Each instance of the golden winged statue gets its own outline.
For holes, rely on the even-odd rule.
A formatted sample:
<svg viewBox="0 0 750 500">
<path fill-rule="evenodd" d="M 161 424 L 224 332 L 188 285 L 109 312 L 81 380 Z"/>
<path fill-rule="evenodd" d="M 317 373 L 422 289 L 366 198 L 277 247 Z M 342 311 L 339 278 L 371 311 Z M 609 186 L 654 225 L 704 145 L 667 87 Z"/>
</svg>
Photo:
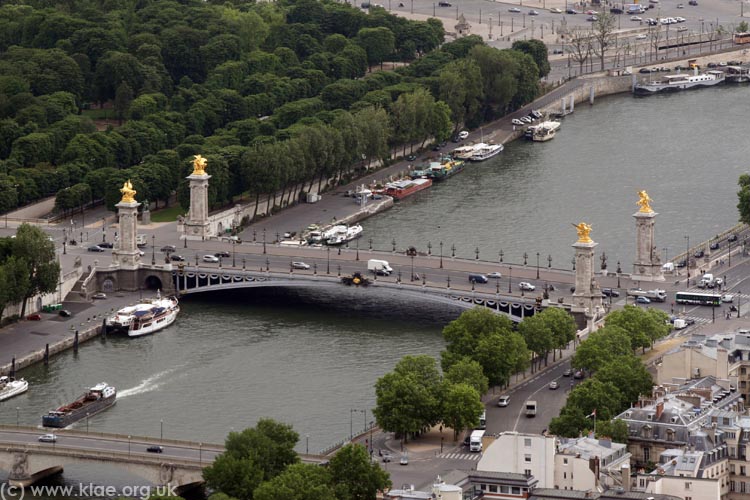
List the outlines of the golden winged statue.
<svg viewBox="0 0 750 500">
<path fill-rule="evenodd" d="M 134 197 L 137 191 L 133 189 L 132 183 L 128 179 L 123 185 L 120 191 L 122 195 L 121 203 L 132 203 L 136 201 Z"/>
<path fill-rule="evenodd" d="M 638 191 L 639 199 L 637 203 L 640 207 L 639 212 L 644 213 L 652 213 L 653 211 L 650 205 L 650 202 L 653 201 L 645 190 Z"/>
<path fill-rule="evenodd" d="M 194 155 L 194 159 L 193 164 L 194 169 L 191 175 L 206 175 L 205 169 L 208 161 L 199 154 L 198 155 Z"/>
<path fill-rule="evenodd" d="M 577 243 L 592 243 L 593 241 L 589 235 L 592 229 L 590 225 L 584 222 L 580 222 L 579 224 L 571 224 L 577 229 L 578 239 Z"/>
</svg>

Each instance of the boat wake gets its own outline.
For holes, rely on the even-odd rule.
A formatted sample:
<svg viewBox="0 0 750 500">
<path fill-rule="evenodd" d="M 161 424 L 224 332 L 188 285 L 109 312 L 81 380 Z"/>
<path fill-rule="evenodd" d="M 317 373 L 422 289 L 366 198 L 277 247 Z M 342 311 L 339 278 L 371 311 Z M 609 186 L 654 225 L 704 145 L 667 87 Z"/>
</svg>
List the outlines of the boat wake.
<svg viewBox="0 0 750 500">
<path fill-rule="evenodd" d="M 117 395 L 119 399 L 134 395 L 150 392 L 158 388 L 166 382 L 163 380 L 166 376 L 180 368 L 181 367 L 175 367 L 152 375 L 142 380 L 141 383 L 131 388 L 120 391 L 119 390 Z"/>
</svg>

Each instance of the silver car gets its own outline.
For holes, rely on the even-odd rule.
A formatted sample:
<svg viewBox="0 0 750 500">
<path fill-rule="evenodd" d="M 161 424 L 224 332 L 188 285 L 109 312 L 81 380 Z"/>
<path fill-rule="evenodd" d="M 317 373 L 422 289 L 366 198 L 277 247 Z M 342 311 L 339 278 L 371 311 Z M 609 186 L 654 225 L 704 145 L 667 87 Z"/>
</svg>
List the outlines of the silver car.
<svg viewBox="0 0 750 500">
<path fill-rule="evenodd" d="M 310 265 L 307 264 L 303 262 L 292 262 L 292 267 L 293 269 L 306 270 L 310 269 Z"/>
</svg>

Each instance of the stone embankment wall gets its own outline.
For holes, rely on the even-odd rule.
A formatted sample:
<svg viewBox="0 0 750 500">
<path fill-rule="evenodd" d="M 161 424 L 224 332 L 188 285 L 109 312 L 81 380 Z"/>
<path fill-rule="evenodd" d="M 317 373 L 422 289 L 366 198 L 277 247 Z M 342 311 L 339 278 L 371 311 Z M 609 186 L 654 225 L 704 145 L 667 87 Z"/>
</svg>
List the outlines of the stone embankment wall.
<svg viewBox="0 0 750 500">
<path fill-rule="evenodd" d="M 66 296 L 72 290 L 82 273 L 82 268 L 80 265 L 64 275 L 56 290 L 50 293 L 36 296 L 28 299 L 25 313 L 28 315 L 41 311 L 43 306 L 61 303 Z M 2 317 L 7 317 L 21 314 L 22 303 L 14 303 L 5 307 L 2 313 Z"/>
</svg>

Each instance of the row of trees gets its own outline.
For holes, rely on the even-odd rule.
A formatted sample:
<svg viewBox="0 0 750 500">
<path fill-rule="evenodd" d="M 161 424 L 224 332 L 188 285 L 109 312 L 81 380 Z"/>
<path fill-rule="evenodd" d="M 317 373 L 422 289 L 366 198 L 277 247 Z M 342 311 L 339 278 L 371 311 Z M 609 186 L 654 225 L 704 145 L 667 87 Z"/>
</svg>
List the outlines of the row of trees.
<svg viewBox="0 0 750 500">
<path fill-rule="evenodd" d="M 313 464 L 303 464 L 294 449 L 300 437 L 291 426 L 268 419 L 261 419 L 255 427 L 239 432 L 231 432 L 225 440 L 225 452 L 218 456 L 213 463 L 204 469 L 203 475 L 208 487 L 216 491 L 208 500 L 275 500 L 279 498 L 290 500 L 374 500 L 378 491 L 391 487 L 391 482 L 387 472 L 371 461 L 369 452 L 361 445 L 349 444 L 341 448 L 331 459 L 326 468 Z"/>
<path fill-rule="evenodd" d="M 404 437 L 441 422 L 454 430 L 454 440 L 465 429 L 476 427 L 483 409 L 481 397 L 491 386 L 508 384 L 513 374 L 526 370 L 532 360 L 531 351 L 537 354 L 533 362 L 543 362 L 551 351 L 562 348 L 575 338 L 576 327 L 572 318 L 563 309 L 551 308 L 523 321 L 516 331 L 508 318 L 495 314 L 485 307 L 475 307 L 447 325 L 443 331 L 447 349 L 441 353 L 442 378 L 433 358 L 426 356 L 408 356 L 402 359 L 393 371 L 380 378 L 375 384 L 377 400 L 374 412 L 379 426 L 386 431 L 395 432 Z"/>
<path fill-rule="evenodd" d="M 130 7 L 83 2 L 72 5 L 64 12 L 40 8 L 34 2 L 0 6 L 0 163 L 0 212 L 81 183 L 89 184 L 92 198 L 117 197 L 115 182 L 132 177 L 139 194 L 153 201 L 167 200 L 189 172 L 189 160 L 197 151 L 210 158 L 213 178 L 208 200 L 212 206 L 224 205 L 239 194 L 261 195 L 279 191 L 291 183 L 344 175 L 365 156 L 367 162 L 385 159 L 399 144 L 443 140 L 464 123 L 472 127 L 536 98 L 539 76 L 549 71 L 544 43 L 520 40 L 511 51 L 487 48 L 479 37 L 467 37 L 444 45 L 444 30 L 438 20 L 410 21 L 373 7 L 368 14 L 345 3 L 305 0 L 236 5 L 216 2 L 160 0 Z M 85 110 L 87 102 L 109 102 L 124 125 L 99 132 Z M 305 134 L 325 137 L 326 145 L 298 152 L 298 139 Z M 367 73 L 368 68 L 385 60 L 415 61 L 396 70 Z M 269 161 L 264 154 L 288 149 L 294 161 L 305 158 L 302 164 Z M 75 206 L 83 192 L 61 194 L 60 208 Z M 364 140 L 351 141 L 367 127 L 351 123 L 375 117 L 374 130 L 365 130 Z M 246 173 L 262 171 L 265 179 L 257 181 Z M 334 166 L 315 156 L 322 153 L 333 160 Z"/>
<path fill-rule="evenodd" d="M 10 304 L 22 303 L 21 316 L 25 316 L 27 300 L 39 294 L 54 292 L 58 284 L 60 273 L 60 267 L 55 257 L 54 245 L 45 233 L 36 227 L 24 224 L 18 228 L 15 237 L 0 238 L 0 320 L 6 307 Z"/>
<path fill-rule="evenodd" d="M 627 442 L 627 428 L 624 422 L 612 419 L 627 408 L 642 394 L 650 394 L 653 383 L 651 376 L 642 362 L 635 354 L 637 350 L 650 346 L 655 340 L 668 334 L 670 329 L 666 313 L 652 308 L 644 310 L 635 306 L 626 306 L 621 310 L 613 312 L 608 316 L 604 327 L 590 334 L 587 340 L 581 343 L 571 361 L 573 367 L 593 375 L 572 390 L 559 416 L 553 419 L 550 425 L 550 431 L 555 434 L 568 437 L 575 437 L 592 426 L 591 416 L 599 420 L 597 432 L 601 435 L 609 436 L 619 442 Z"/>
</svg>

